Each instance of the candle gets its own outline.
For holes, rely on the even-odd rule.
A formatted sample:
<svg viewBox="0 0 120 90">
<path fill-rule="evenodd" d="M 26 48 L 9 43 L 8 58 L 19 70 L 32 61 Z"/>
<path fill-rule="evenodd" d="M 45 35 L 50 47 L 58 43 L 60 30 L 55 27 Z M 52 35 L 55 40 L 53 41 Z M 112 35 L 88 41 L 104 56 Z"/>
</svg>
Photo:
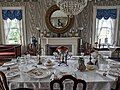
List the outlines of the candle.
<svg viewBox="0 0 120 90">
<path fill-rule="evenodd" d="M 39 44 L 41 44 L 41 38 L 39 36 L 38 43 Z"/>
<path fill-rule="evenodd" d="M 80 45 L 82 45 L 82 39 L 80 39 Z"/>
<path fill-rule="evenodd" d="M 92 43 L 92 39 L 90 37 L 90 45 Z"/>
<path fill-rule="evenodd" d="M 46 38 L 46 44 L 48 44 L 48 38 Z"/>
</svg>

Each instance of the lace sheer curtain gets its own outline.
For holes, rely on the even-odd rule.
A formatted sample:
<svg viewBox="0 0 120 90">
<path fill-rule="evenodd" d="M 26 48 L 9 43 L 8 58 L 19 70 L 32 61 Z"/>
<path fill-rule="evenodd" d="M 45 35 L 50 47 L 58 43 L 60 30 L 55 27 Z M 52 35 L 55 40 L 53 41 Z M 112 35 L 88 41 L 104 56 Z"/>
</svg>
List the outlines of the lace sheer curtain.
<svg viewBox="0 0 120 90">
<path fill-rule="evenodd" d="M 107 8 L 109 9 L 96 9 L 96 31 L 95 42 L 97 42 L 101 44 L 107 45 L 111 45 L 116 44 L 117 40 L 116 36 L 117 36 L 116 30 L 117 28 L 116 29 L 117 25 L 117 9 L 111 9 Z"/>
<path fill-rule="evenodd" d="M 107 19 L 107 20 L 103 18 L 101 20 L 97 19 L 96 20 L 96 29 L 97 29 L 96 34 L 97 36 L 96 37 L 97 41 L 96 39 L 97 43 L 100 39 L 101 41 L 101 43 L 109 44 L 113 45 L 112 44 L 116 41 L 114 37 L 115 33 L 114 35 L 115 26 L 115 22 L 116 20 L 111 18 Z"/>
</svg>

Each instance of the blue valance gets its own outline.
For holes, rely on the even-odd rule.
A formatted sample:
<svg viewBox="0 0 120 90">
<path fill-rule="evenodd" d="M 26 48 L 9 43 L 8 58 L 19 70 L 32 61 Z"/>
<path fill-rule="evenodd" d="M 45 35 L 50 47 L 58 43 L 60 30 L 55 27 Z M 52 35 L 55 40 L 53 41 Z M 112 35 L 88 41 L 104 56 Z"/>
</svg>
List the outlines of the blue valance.
<svg viewBox="0 0 120 90">
<path fill-rule="evenodd" d="M 97 9 L 97 13 L 96 18 L 101 19 L 103 18 L 107 20 L 107 19 L 111 17 L 112 19 L 116 19 L 117 17 L 117 9 Z"/>
<path fill-rule="evenodd" d="M 16 18 L 17 20 L 21 20 L 22 18 L 22 10 L 2 10 L 2 18 L 5 20 L 9 19 L 8 18 L 12 20 Z"/>
</svg>

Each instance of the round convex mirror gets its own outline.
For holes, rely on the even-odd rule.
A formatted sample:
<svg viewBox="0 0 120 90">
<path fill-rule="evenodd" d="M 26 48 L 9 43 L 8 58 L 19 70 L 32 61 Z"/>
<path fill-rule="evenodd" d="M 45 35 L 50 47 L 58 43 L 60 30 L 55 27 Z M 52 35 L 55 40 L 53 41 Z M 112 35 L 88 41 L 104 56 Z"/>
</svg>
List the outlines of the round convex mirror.
<svg viewBox="0 0 120 90">
<path fill-rule="evenodd" d="M 53 26 L 57 28 L 62 28 L 66 26 L 68 21 L 68 17 L 65 13 L 60 10 L 58 10 L 54 12 L 53 13 L 51 16 L 50 20 Z"/>
<path fill-rule="evenodd" d="M 70 30 L 74 23 L 74 17 L 75 16 L 71 17 L 67 15 L 65 15 L 67 14 L 60 10 L 60 9 L 57 5 L 54 5 L 50 7 L 46 12 L 45 20 L 46 24 L 46 25 L 50 31 L 55 32 L 53 33 L 61 34 L 67 32 L 69 30 Z"/>
</svg>

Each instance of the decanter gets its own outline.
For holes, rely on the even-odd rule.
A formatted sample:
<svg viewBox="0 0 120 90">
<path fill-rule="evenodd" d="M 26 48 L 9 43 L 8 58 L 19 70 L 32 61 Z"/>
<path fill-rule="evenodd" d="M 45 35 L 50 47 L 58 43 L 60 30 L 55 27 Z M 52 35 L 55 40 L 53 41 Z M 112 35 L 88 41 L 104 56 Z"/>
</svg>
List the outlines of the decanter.
<svg viewBox="0 0 120 90">
<path fill-rule="evenodd" d="M 79 65 L 78 70 L 82 71 L 82 72 L 86 70 L 86 67 L 84 63 L 84 58 L 83 57 L 79 57 L 78 62 Z"/>
</svg>

